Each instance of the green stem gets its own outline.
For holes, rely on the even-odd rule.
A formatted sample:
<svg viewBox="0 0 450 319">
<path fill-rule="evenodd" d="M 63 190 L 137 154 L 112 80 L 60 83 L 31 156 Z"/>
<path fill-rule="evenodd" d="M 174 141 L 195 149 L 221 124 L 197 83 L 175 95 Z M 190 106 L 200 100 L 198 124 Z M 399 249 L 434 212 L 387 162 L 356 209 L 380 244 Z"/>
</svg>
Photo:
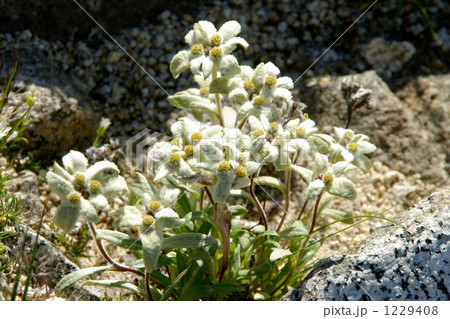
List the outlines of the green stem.
<svg viewBox="0 0 450 319">
<path fill-rule="evenodd" d="M 279 233 L 287 217 L 290 204 L 290 185 L 291 175 L 291 171 L 287 171 L 285 175 L 285 186 L 286 190 L 285 195 L 285 204 L 284 213 L 282 218 L 276 230 Z"/>
<path fill-rule="evenodd" d="M 95 228 L 92 223 L 88 223 L 88 225 L 91 231 L 92 235 L 101 254 L 117 271 L 128 272 L 134 273 L 135 274 L 141 277 L 142 277 L 146 276 L 142 272 L 136 269 L 133 269 L 120 264 L 113 260 L 108 254 L 104 248 L 102 243 L 101 240 L 100 240 L 96 238 L 96 233 L 97 235 Z"/>
<path fill-rule="evenodd" d="M 150 272 L 149 274 L 146 270 L 145 275 L 145 285 L 147 293 L 147 297 L 149 301 L 153 301 L 153 298 L 151 294 L 150 285 Z"/>
<path fill-rule="evenodd" d="M 223 119 L 222 114 L 222 109 L 221 105 L 220 96 L 217 92 L 215 95 L 215 98 L 217 107 L 217 111 L 218 115 L 217 115 L 219 122 L 222 127 L 224 127 Z M 217 71 L 215 66 L 213 66 L 212 77 L 213 82 L 216 78 L 217 80 Z"/>
<path fill-rule="evenodd" d="M 253 199 L 260 216 L 263 220 L 264 226 L 265 226 L 265 230 L 268 230 L 268 223 L 265 211 L 264 211 L 259 200 L 256 196 L 254 192 L 254 176 L 252 176 L 251 179 L 251 184 L 249 188 L 250 190 L 250 194 Z"/>
</svg>

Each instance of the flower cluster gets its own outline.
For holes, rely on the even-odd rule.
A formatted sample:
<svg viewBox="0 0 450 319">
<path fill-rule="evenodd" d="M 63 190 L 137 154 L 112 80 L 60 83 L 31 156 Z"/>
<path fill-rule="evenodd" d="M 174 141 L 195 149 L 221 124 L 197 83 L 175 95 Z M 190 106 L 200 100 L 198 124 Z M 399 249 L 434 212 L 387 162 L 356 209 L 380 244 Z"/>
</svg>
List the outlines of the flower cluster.
<svg viewBox="0 0 450 319">
<path fill-rule="evenodd" d="M 298 261 L 280 262 L 277 267 L 287 267 L 279 273 L 292 275 L 291 265 L 303 265 L 304 251 L 315 229 L 317 218 L 331 198 L 356 199 L 356 187 L 350 179 L 357 171 L 367 172 L 372 164 L 367 155 L 377 150 L 366 135 L 356 133 L 349 129 L 335 127 L 333 136 L 319 132 L 313 120 L 305 113 L 295 108 L 292 94 L 293 80 L 286 76 L 280 76 L 280 70 L 271 62 L 258 64 L 255 68 L 240 64 L 232 54 L 237 47 L 247 48 L 249 43 L 237 36 L 242 28 L 237 21 L 228 21 L 217 30 L 211 22 L 199 21 L 185 37 L 188 48 L 177 53 L 171 61 L 170 70 L 175 78 L 189 68 L 199 88 L 190 88 L 168 97 L 171 104 L 186 111 L 187 115 L 178 119 L 171 127 L 172 139 L 155 143 L 147 153 L 148 176 L 136 173 L 139 183 L 127 185 L 115 164 L 103 160 L 90 166 L 81 152 L 72 151 L 62 159 L 63 165 L 55 164 L 54 171 L 47 174 L 48 185 L 64 199 L 55 218 L 55 223 L 65 231 L 71 230 L 81 214 L 90 223 L 97 244 L 101 245 L 100 238 L 129 249 L 141 259 L 145 272 L 147 295 L 151 299 L 148 283 L 150 275 L 164 262 L 169 272 L 174 262 L 182 262 L 183 254 L 176 254 L 176 261 L 159 260 L 163 251 L 175 248 L 200 248 L 214 243 L 217 239 L 220 243 L 189 258 L 189 267 L 198 264 L 202 271 L 213 271 L 203 278 L 221 282 L 228 265 L 229 254 L 233 254 L 234 276 L 240 275 L 241 259 L 247 268 L 264 266 L 257 264 L 264 259 L 274 263 L 288 256 L 294 256 Z M 284 196 L 285 214 L 275 232 L 269 230 L 266 213 L 255 193 L 255 184 L 276 187 Z M 315 201 L 306 217 L 288 225 L 284 220 L 289 210 L 291 177 L 295 173 L 304 182 L 305 206 L 309 200 Z M 236 227 L 234 216 L 246 214 L 249 207 L 238 206 L 231 196 L 241 196 L 255 207 L 264 224 L 262 232 L 256 228 L 239 232 L 247 239 L 231 239 L 232 227 Z M 113 216 L 115 231 L 96 231 L 92 224 L 99 222 L 100 211 Z M 118 207 L 112 207 L 113 198 L 123 192 L 128 192 L 129 201 Z M 221 263 L 219 274 L 215 273 L 217 267 L 208 261 L 219 246 Z M 271 241 L 260 251 L 250 252 L 249 244 L 266 240 Z M 139 237 L 130 237 L 121 231 L 134 226 L 139 226 Z M 118 270 L 144 274 L 113 262 L 106 256 L 107 260 Z M 109 123 L 103 122 L 97 134 L 101 137 Z M 158 292 L 162 299 L 176 286 L 176 281 L 164 293 Z M 173 277 L 184 277 L 185 271 L 178 270 Z M 267 290 L 272 293 L 280 290 L 278 285 Z M 311 224 L 308 232 L 303 222 Z M 261 176 L 263 171 L 272 176 Z M 264 279 L 261 284 L 273 281 Z M 255 280 L 244 277 L 246 282 Z M 166 277 L 160 273 L 159 280 Z M 277 278 L 276 282 L 287 282 Z M 290 237 L 294 238 L 290 247 Z"/>
</svg>

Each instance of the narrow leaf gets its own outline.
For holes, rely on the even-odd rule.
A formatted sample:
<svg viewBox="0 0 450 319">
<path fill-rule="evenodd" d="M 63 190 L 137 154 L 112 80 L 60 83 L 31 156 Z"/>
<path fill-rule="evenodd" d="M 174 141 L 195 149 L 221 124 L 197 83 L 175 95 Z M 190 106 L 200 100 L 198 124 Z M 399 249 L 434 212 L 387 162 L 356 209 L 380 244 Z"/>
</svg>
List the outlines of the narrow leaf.
<svg viewBox="0 0 450 319">
<path fill-rule="evenodd" d="M 214 241 L 213 237 L 198 233 L 182 233 L 170 237 L 164 238 L 163 242 L 162 249 L 185 248 L 198 248 L 211 245 Z"/>
<path fill-rule="evenodd" d="M 272 251 L 272 253 L 270 255 L 270 261 L 273 262 L 283 258 L 292 254 L 292 253 L 290 250 L 278 248 L 274 248 Z"/>
<path fill-rule="evenodd" d="M 127 282 L 119 280 L 90 280 L 83 283 L 83 286 L 98 286 L 113 287 L 125 289 L 129 290 L 139 295 L 145 295 L 145 292 L 139 287 Z"/>
<path fill-rule="evenodd" d="M 61 279 L 58 283 L 55 288 L 55 295 L 59 297 L 63 294 L 62 293 L 73 285 L 78 281 L 86 277 L 99 272 L 105 271 L 111 268 L 111 266 L 107 265 L 109 266 L 93 267 L 78 270 L 67 275 Z"/>
<path fill-rule="evenodd" d="M 142 243 L 139 238 L 133 237 L 118 231 L 104 230 L 97 230 L 97 239 L 102 239 L 107 241 L 115 245 L 131 250 L 142 250 Z"/>
</svg>

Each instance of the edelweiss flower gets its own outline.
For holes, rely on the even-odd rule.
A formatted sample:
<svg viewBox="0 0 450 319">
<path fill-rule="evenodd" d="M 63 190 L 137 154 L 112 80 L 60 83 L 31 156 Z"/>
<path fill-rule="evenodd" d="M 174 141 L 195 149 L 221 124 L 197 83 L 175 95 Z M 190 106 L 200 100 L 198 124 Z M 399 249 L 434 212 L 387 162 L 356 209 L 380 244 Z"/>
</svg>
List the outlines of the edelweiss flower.
<svg viewBox="0 0 450 319">
<path fill-rule="evenodd" d="M 114 222 L 115 228 L 124 227 L 140 226 L 140 233 L 139 237 L 142 243 L 143 255 L 144 264 L 147 272 L 150 273 L 156 268 L 161 251 L 164 239 L 163 230 L 169 228 L 179 228 L 185 223 L 185 219 L 180 219 L 177 213 L 172 208 L 162 208 L 152 216 L 142 212 L 134 206 L 125 206 L 113 213 L 122 215 Z"/>
<path fill-rule="evenodd" d="M 321 172 L 316 172 L 316 177 L 317 179 L 309 183 L 307 193 L 307 199 L 310 199 L 319 195 L 324 190 L 329 193 L 336 196 L 344 198 L 353 200 L 356 196 L 356 187 L 353 182 L 349 179 L 342 176 L 347 173 L 354 172 L 355 166 L 346 162 L 339 162 L 332 165 L 325 170 Z"/>
<path fill-rule="evenodd" d="M 290 155 L 294 153 L 295 149 L 291 147 L 289 143 L 290 137 L 290 132 L 283 129 L 281 123 L 273 122 L 269 122 L 268 118 L 263 114 L 262 114 L 259 121 L 253 114 L 249 117 L 248 122 L 251 130 L 250 135 L 253 139 L 251 149 L 251 154 L 258 152 L 266 163 L 273 163 L 276 169 L 280 171 L 288 170 L 291 164 Z"/>
<path fill-rule="evenodd" d="M 371 166 L 371 161 L 365 154 L 373 153 L 376 149 L 376 146 L 369 142 L 369 137 L 363 134 L 356 134 L 352 131 L 353 130 L 335 127 L 334 130 L 338 139 L 338 143 L 333 143 L 330 148 L 329 154 L 330 162 L 335 163 L 339 161 L 344 160 L 353 164 L 364 172 L 367 172 Z"/>
<path fill-rule="evenodd" d="M 218 31 L 210 21 L 200 21 L 193 26 L 195 27 L 185 37 L 185 42 L 190 45 L 190 49 L 181 51 L 175 55 L 171 62 L 170 69 L 174 77 L 177 78 L 181 72 L 190 68 L 194 75 L 202 73 L 204 78 L 209 77 L 215 69 L 227 77 L 234 76 L 240 72 L 240 68 L 237 60 L 234 56 L 230 55 L 239 44 L 246 49 L 249 45 L 244 39 L 236 36 L 241 30 L 240 24 L 235 21 L 226 22 Z"/>
<path fill-rule="evenodd" d="M 107 161 L 98 162 L 88 168 L 88 161 L 82 153 L 76 151 L 72 151 L 62 158 L 64 168 L 55 163 L 54 167 L 55 173 L 49 171 L 46 176 L 47 182 L 53 190 L 64 199 L 55 217 L 55 223 L 65 231 L 70 231 L 74 226 L 80 215 L 84 217 L 90 222 L 97 223 L 99 220 L 97 209 L 109 214 L 110 208 L 108 199 L 127 189 L 126 183 L 123 177 L 118 176 L 119 170 L 115 164 Z"/>
</svg>

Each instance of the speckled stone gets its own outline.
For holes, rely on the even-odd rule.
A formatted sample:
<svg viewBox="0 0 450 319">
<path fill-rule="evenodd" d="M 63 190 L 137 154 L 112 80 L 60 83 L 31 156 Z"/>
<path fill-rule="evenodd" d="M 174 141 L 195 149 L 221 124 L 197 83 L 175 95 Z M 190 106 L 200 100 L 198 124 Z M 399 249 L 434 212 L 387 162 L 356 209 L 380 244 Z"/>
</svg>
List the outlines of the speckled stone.
<svg viewBox="0 0 450 319">
<path fill-rule="evenodd" d="M 325 259 L 315 270 L 311 272 L 291 294 L 288 300 L 325 300 L 329 301 L 344 300 L 360 301 L 364 300 L 387 301 L 449 300 L 450 278 L 450 187 L 432 194 L 403 213 L 396 220 L 407 227 L 408 231 L 394 224 L 382 227 L 376 231 L 356 249 L 350 254 L 346 256 L 336 256 Z"/>
</svg>

